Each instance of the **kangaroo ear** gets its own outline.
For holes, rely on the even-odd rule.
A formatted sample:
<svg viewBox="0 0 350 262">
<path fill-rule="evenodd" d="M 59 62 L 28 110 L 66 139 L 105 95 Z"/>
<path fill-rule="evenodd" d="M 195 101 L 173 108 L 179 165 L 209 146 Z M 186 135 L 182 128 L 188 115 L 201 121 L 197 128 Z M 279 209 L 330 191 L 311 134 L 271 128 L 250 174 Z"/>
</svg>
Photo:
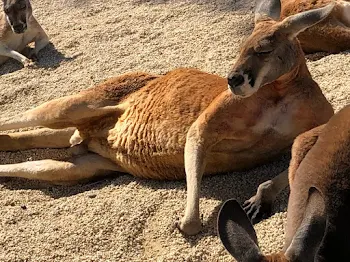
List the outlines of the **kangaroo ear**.
<svg viewBox="0 0 350 262">
<path fill-rule="evenodd" d="M 324 7 L 303 12 L 290 16 L 284 19 L 281 23 L 281 32 L 286 33 L 289 35 L 290 39 L 295 38 L 299 33 L 316 24 L 320 22 L 328 16 L 332 11 L 335 5 L 335 3 L 330 3 L 332 4 L 329 4 Z"/>
<path fill-rule="evenodd" d="M 294 236 L 292 241 L 290 245 L 287 249 L 285 255 L 292 261 L 316 261 L 315 256 L 317 253 L 324 235 L 326 224 L 325 203 L 323 198 L 320 193 L 316 188 L 312 187 L 309 191 L 309 195 L 306 208 L 303 219 L 297 231 Z"/>
<path fill-rule="evenodd" d="M 270 18 L 277 21 L 280 17 L 281 5 L 280 0 L 257 0 L 256 2 L 255 15 L 255 23 L 257 23 L 261 20 L 268 18 Z"/>
<path fill-rule="evenodd" d="M 219 212 L 218 219 L 218 234 L 223 244 L 229 253 L 239 262 L 255 262 L 262 261 L 263 257 L 257 245 L 257 239 L 255 231 L 249 219 L 244 211 L 241 207 L 236 200 L 232 199 L 226 201 L 221 208 Z"/>
</svg>

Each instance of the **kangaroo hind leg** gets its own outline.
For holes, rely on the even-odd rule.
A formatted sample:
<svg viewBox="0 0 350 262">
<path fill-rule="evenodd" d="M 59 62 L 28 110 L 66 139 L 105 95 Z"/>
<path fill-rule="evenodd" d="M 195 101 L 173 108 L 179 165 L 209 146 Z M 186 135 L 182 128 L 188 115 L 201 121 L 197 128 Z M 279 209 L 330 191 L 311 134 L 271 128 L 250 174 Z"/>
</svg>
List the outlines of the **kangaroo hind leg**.
<svg viewBox="0 0 350 262">
<path fill-rule="evenodd" d="M 117 105 L 109 105 L 107 100 L 104 106 L 104 101 L 100 101 L 100 107 L 94 107 L 96 101 L 88 101 L 85 96 L 81 94 L 79 94 L 52 100 L 37 107 L 14 116 L 0 119 L 0 131 L 30 127 L 41 126 L 50 128 L 59 129 L 71 127 L 75 127 L 85 122 L 90 118 L 107 114 L 116 111 L 121 110 L 121 107 Z"/>
<path fill-rule="evenodd" d="M 71 146 L 70 139 L 74 133 L 76 129 L 75 128 L 59 129 L 54 129 L 42 128 L 41 129 L 5 134 L 0 134 L 0 151 L 14 151 L 30 149 L 37 148 L 65 148 Z"/>
<path fill-rule="evenodd" d="M 94 87 L 81 92 L 75 95 L 68 96 L 52 100 L 37 107 L 14 116 L 0 119 L 0 131 L 23 128 L 27 127 L 42 126 L 50 128 L 59 129 L 70 127 L 76 127 L 85 123 L 90 119 L 109 114 L 115 112 L 121 114 L 127 107 L 129 103 L 120 103 L 126 96 L 139 89 L 153 79 L 157 77 L 143 73 L 134 73 L 132 74 L 127 74 L 112 78 Z"/>
<path fill-rule="evenodd" d="M 114 171 L 123 172 L 123 169 L 108 159 L 93 153 L 88 153 L 71 158 L 66 161 L 59 161 L 48 159 L 46 160 L 32 161 L 15 164 L 0 165 L 0 177 L 16 177 L 44 181 L 56 184 L 73 184 L 90 179 L 96 176 L 102 175 L 109 171 Z"/>
</svg>

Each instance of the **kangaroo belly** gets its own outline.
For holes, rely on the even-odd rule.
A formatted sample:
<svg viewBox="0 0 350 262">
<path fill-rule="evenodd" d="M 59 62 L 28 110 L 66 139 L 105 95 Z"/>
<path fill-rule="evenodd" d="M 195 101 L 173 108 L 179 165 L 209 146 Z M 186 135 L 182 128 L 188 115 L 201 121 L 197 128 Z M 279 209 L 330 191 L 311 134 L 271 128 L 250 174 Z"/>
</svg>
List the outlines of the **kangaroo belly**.
<svg viewBox="0 0 350 262">
<path fill-rule="evenodd" d="M 185 177 L 184 164 L 184 149 L 188 130 L 201 114 L 219 94 L 227 89 L 227 84 L 226 80 L 214 75 L 209 75 L 196 70 L 186 69 L 181 69 L 164 76 L 157 78 L 141 89 L 128 97 L 126 102 L 130 105 L 125 111 L 100 138 L 96 137 L 90 140 L 89 146 L 90 150 L 110 159 L 123 168 L 126 172 L 139 177 L 162 179 L 179 179 Z M 276 125 L 265 125 L 259 127 L 257 131 L 249 137 L 245 137 L 241 139 L 223 141 L 215 146 L 210 154 L 208 152 L 205 174 L 209 174 L 246 169 L 272 158 L 279 154 L 287 147 L 291 145 L 294 135 L 289 135 L 276 129 Z M 286 122 L 288 117 L 282 117 Z M 245 136 L 250 132 L 244 132 Z M 279 141 L 278 145 L 273 141 Z"/>
<path fill-rule="evenodd" d="M 193 123 L 198 117 L 220 93 L 227 89 L 227 81 L 219 76 L 204 73 L 194 69 L 178 69 L 156 79 L 128 97 L 125 102 L 130 105 L 123 114 L 118 117 L 108 131 L 101 132 L 101 136 L 90 137 L 89 148 L 90 150 L 110 159 L 118 164 L 127 172 L 133 175 L 142 177 L 164 179 L 176 179 L 184 177 L 184 150 L 187 132 Z"/>
<path fill-rule="evenodd" d="M 162 134 L 158 137 L 150 131 L 137 132 L 132 135 L 127 135 L 129 132 L 125 126 L 124 129 L 119 129 L 117 124 L 114 129 L 110 130 L 110 135 L 106 138 L 91 138 L 89 142 L 89 150 L 99 154 L 110 159 L 119 165 L 125 172 L 138 177 L 154 179 L 162 179 L 173 180 L 185 178 L 184 157 L 184 152 L 186 133 L 173 132 L 167 136 Z M 272 135 L 253 141 L 249 144 L 239 140 L 226 140 L 214 147 L 212 151 L 208 153 L 205 175 L 215 174 L 224 172 L 245 170 L 270 160 L 281 154 L 291 143 L 291 141 L 280 138 L 279 147 L 271 147 L 269 141 L 278 139 Z M 139 136 L 144 135 L 142 140 Z"/>
</svg>

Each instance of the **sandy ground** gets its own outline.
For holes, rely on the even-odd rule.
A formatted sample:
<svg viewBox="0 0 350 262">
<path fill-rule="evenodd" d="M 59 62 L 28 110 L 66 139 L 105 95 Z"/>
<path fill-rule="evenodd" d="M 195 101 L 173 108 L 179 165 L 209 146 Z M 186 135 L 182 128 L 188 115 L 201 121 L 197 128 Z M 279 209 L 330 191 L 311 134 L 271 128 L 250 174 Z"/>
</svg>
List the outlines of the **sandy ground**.
<svg viewBox="0 0 350 262">
<path fill-rule="evenodd" d="M 235 196 L 240 202 L 251 196 L 259 183 L 275 175 L 288 166 L 288 155 L 274 162 L 248 172 L 215 176 L 204 179 L 202 188 L 201 209 L 203 216 L 204 230 L 199 236 L 185 238 L 174 228 L 173 221 L 183 215 L 185 204 L 185 181 L 163 182 L 136 179 L 128 175 L 120 175 L 93 183 L 72 187 L 52 186 L 32 181 L 4 178 L 0 179 L 0 261 L 188 261 L 233 261 L 225 251 L 216 235 L 216 217 L 221 201 Z M 108 77 L 135 70 L 163 73 L 179 66 L 193 67 L 225 76 L 235 60 L 240 43 L 252 28 L 252 0 L 223 0 L 159 1 L 128 0 L 95 1 L 61 0 L 53 1 L 33 0 L 34 12 L 54 44 L 44 49 L 40 56 L 39 69 L 23 69 L 20 64 L 12 60 L 0 67 L 0 110 L 2 115 L 13 115 L 51 99 L 74 93 Z M 350 53 L 343 53 L 338 55 L 308 57 L 308 65 L 313 75 L 337 111 L 348 103 L 350 87 Z M 256 226 L 261 248 L 267 253 L 279 250 L 283 243 L 287 192 L 280 197 L 273 217 Z M 69 154 L 64 150 L 31 150 L 17 153 L 0 153 L 1 164 L 48 158 L 60 158 Z"/>
</svg>

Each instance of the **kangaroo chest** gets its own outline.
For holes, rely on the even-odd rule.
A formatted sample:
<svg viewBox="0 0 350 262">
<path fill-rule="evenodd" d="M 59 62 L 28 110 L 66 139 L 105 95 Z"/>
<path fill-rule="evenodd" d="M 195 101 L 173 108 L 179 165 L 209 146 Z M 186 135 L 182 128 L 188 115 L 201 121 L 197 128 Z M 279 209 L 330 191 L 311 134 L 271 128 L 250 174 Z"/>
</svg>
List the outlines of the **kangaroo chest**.
<svg viewBox="0 0 350 262">
<path fill-rule="evenodd" d="M 290 133 L 293 133 L 293 125 L 295 118 L 295 106 L 292 104 L 288 104 L 284 102 L 280 102 L 277 106 L 268 108 L 259 112 L 258 119 L 252 127 L 253 133 L 262 134 L 268 132 L 274 132 L 282 136 L 289 136 Z"/>
<path fill-rule="evenodd" d="M 14 50 L 18 51 L 22 51 L 26 45 L 32 42 L 34 42 L 33 41 L 35 37 L 35 32 L 29 28 L 22 34 L 16 34 L 11 31 L 7 33 L 6 37 L 5 38 L 1 40 L 1 42 L 11 49 Z"/>
</svg>

